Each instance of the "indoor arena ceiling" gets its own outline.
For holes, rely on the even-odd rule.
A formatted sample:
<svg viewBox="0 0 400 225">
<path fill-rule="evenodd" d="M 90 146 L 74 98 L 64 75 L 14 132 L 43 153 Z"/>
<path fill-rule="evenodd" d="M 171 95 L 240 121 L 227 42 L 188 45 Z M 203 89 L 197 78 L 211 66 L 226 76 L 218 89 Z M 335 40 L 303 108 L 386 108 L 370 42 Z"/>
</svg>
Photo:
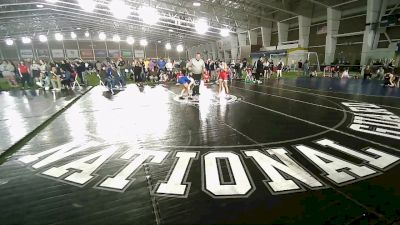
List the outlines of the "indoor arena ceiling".
<svg viewBox="0 0 400 225">
<path fill-rule="evenodd" d="M 74 31 L 80 37 L 84 38 L 84 32 L 89 31 L 94 39 L 98 38 L 98 32 L 103 31 L 110 37 L 114 34 L 120 35 L 121 39 L 132 36 L 136 39 L 145 38 L 150 42 L 159 42 L 182 43 L 187 46 L 195 45 L 221 39 L 220 29 L 227 28 L 232 32 L 261 26 L 263 23 L 283 21 L 301 15 L 312 17 L 324 16 L 327 7 L 334 7 L 339 9 L 366 5 L 366 0 L 195 0 L 116 0 L 125 2 L 126 6 L 121 12 L 129 10 L 129 16 L 124 19 L 117 19 L 118 15 L 113 15 L 110 4 L 113 0 L 95 0 L 96 6 L 92 12 L 80 6 L 79 1 L 86 3 L 94 0 L 0 0 L 0 39 L 28 36 L 35 37 L 41 34 L 52 34 L 56 32 L 68 33 Z M 157 9 L 160 19 L 156 24 L 150 25 L 144 23 L 138 12 L 139 7 L 148 6 Z M 194 27 L 195 22 L 203 17 L 209 25 L 208 31 L 204 35 L 199 35 Z M 65 35 L 66 40 L 70 35 Z"/>
</svg>

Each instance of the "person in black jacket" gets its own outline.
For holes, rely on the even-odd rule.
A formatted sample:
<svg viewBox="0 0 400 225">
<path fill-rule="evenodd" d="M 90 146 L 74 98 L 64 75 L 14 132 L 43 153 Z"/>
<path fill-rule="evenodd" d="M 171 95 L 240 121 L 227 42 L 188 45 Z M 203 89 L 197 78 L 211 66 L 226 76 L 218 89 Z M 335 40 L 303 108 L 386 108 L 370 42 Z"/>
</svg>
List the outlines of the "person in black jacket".
<svg viewBox="0 0 400 225">
<path fill-rule="evenodd" d="M 255 68 L 255 75 L 254 73 L 255 78 L 255 82 L 259 84 L 263 82 L 260 81 L 260 78 L 262 75 L 264 71 L 263 66 L 263 59 L 261 56 L 256 62 L 254 66 Z"/>
</svg>

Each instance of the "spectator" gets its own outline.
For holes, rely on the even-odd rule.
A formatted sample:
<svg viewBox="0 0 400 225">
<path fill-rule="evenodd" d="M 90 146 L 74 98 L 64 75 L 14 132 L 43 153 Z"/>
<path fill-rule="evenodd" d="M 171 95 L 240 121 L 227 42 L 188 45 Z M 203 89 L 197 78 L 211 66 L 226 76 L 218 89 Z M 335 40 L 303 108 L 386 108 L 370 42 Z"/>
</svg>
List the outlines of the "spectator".
<svg viewBox="0 0 400 225">
<path fill-rule="evenodd" d="M 364 80 L 369 79 L 373 78 L 372 77 L 372 73 L 371 69 L 369 65 L 368 64 L 365 68 L 364 73 Z"/>
<path fill-rule="evenodd" d="M 345 68 L 345 69 L 342 74 L 341 78 L 343 79 L 344 78 L 348 79 L 349 77 L 349 72 L 348 68 Z"/>
<path fill-rule="evenodd" d="M 15 67 L 12 63 L 11 61 L 5 61 L 3 62 L 4 68 L 3 73 L 2 73 L 5 79 L 7 79 L 11 87 L 16 87 L 18 86 L 17 82 L 15 78 L 16 74 L 15 73 Z"/>
<path fill-rule="evenodd" d="M 20 64 L 18 66 L 18 70 L 20 75 L 22 79 L 22 88 L 25 89 L 25 84 L 28 84 L 26 85 L 31 86 L 31 77 L 30 73 L 29 68 L 25 63 L 24 61 L 20 61 Z"/>
<path fill-rule="evenodd" d="M 309 76 L 309 71 L 310 67 L 309 69 L 309 63 L 307 59 L 306 59 L 303 65 L 302 64 L 303 72 L 304 77 L 305 76 Z"/>
</svg>

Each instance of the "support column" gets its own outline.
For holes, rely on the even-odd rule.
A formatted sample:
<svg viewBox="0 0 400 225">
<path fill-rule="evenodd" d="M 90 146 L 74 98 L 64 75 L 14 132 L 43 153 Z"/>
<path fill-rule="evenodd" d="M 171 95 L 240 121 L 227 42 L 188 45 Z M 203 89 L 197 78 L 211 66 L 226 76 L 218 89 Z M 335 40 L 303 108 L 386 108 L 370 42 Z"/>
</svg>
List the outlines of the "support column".
<svg viewBox="0 0 400 225">
<path fill-rule="evenodd" d="M 278 45 L 282 45 L 282 43 L 287 41 L 288 39 L 289 24 L 285 23 L 278 22 L 277 24 L 278 32 Z"/>
<path fill-rule="evenodd" d="M 379 28 L 378 24 L 381 18 L 384 14 L 387 6 L 387 0 L 375 1 L 377 0 L 368 0 L 367 5 L 366 27 L 365 28 L 363 42 L 361 57 L 361 65 L 364 65 L 368 63 L 368 55 L 371 50 L 376 49 L 378 44 L 379 40 L 380 33 L 378 29 Z"/>
<path fill-rule="evenodd" d="M 259 44 L 257 42 L 257 38 L 258 34 L 257 31 L 253 30 L 249 30 L 248 33 L 250 45 L 255 45 Z"/>
<path fill-rule="evenodd" d="M 235 60 L 239 58 L 238 54 L 239 52 L 238 48 L 239 50 L 238 36 L 234 34 L 232 34 L 229 36 L 230 40 L 231 53 L 231 57 L 234 61 Z"/>
<path fill-rule="evenodd" d="M 299 25 L 299 46 L 303 48 L 308 48 L 309 44 L 309 38 L 311 22 L 311 18 L 300 16 L 298 17 Z"/>
<path fill-rule="evenodd" d="M 336 48 L 337 38 L 334 36 L 338 34 L 341 16 L 341 11 L 336 10 L 328 7 L 327 12 L 327 33 L 326 37 L 325 56 L 325 64 L 328 65 L 332 63 L 333 63 L 335 55 Z"/>
<path fill-rule="evenodd" d="M 213 42 L 212 44 L 211 42 L 212 54 L 212 59 L 215 60 L 216 60 L 218 56 L 217 53 L 218 51 L 217 46 L 215 42 Z"/>
<path fill-rule="evenodd" d="M 269 47 L 271 44 L 272 25 L 272 22 L 267 22 L 266 25 L 267 26 L 261 27 L 262 42 L 262 46 L 265 47 Z"/>
<path fill-rule="evenodd" d="M 246 46 L 247 42 L 246 44 L 247 34 L 247 32 L 243 33 L 238 33 L 238 38 L 239 46 Z"/>
</svg>

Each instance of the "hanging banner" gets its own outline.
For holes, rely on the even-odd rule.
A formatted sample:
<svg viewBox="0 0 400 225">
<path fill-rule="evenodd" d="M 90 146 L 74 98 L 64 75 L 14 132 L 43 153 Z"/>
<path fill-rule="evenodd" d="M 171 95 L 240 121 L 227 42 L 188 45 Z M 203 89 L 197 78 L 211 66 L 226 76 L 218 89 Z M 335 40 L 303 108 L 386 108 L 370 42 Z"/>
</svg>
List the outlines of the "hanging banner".
<svg viewBox="0 0 400 225">
<path fill-rule="evenodd" d="M 49 58 L 49 51 L 46 49 L 37 49 L 37 54 L 38 58 Z"/>
<path fill-rule="evenodd" d="M 144 50 L 134 50 L 135 59 L 136 58 L 144 58 Z"/>
<path fill-rule="evenodd" d="M 84 58 L 93 58 L 93 50 L 89 49 L 84 49 L 86 50 L 81 50 L 81 57 Z"/>
<path fill-rule="evenodd" d="M 118 50 L 109 50 L 109 57 L 116 58 L 120 57 L 120 51 Z"/>
<path fill-rule="evenodd" d="M 132 51 L 127 50 L 123 50 L 121 51 L 122 55 L 121 53 L 122 57 L 127 57 L 125 58 L 132 57 L 133 56 Z"/>
<path fill-rule="evenodd" d="M 32 59 L 33 57 L 33 53 L 31 49 L 21 49 L 20 52 L 21 58 L 26 59 Z"/>
<path fill-rule="evenodd" d="M 105 50 L 95 50 L 95 53 L 96 57 L 105 58 L 107 57 L 107 51 Z"/>
<path fill-rule="evenodd" d="M 79 58 L 79 54 L 78 50 L 72 49 L 67 49 L 66 52 L 67 57 L 71 59 L 74 59 Z"/>
<path fill-rule="evenodd" d="M 59 58 L 63 59 L 65 56 L 64 57 L 64 53 L 63 49 L 52 49 L 52 54 L 53 58 Z"/>
</svg>

